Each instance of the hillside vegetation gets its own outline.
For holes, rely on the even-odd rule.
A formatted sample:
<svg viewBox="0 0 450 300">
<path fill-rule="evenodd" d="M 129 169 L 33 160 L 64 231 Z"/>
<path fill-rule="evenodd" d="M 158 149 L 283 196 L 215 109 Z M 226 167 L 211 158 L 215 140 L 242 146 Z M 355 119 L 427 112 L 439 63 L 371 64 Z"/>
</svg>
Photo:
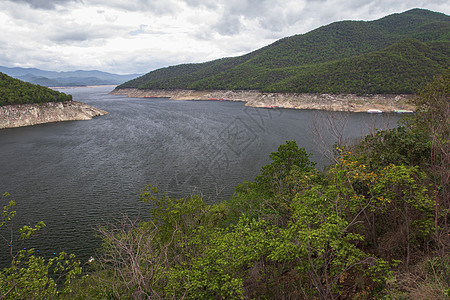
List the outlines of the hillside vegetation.
<svg viewBox="0 0 450 300">
<path fill-rule="evenodd" d="M 333 23 L 304 34 L 281 39 L 272 44 L 240 57 L 225 58 L 203 63 L 178 65 L 156 70 L 118 86 L 117 89 L 131 88 L 146 89 L 238 90 L 259 90 L 265 92 L 328 93 L 349 93 L 366 94 L 389 93 L 413 93 L 422 87 L 422 83 L 430 81 L 435 75 L 442 74 L 450 65 L 450 17 L 444 14 L 421 9 L 415 9 L 399 14 L 395 14 L 373 21 L 345 21 Z"/>
<path fill-rule="evenodd" d="M 56 91 L 49 89 L 49 88 L 21 81 L 22 80 L 15 79 L 5 74 L 0 73 L 0 106 L 18 104 L 40 103 L 51 102 L 60 102 L 72 100 L 72 96 Z"/>
</svg>

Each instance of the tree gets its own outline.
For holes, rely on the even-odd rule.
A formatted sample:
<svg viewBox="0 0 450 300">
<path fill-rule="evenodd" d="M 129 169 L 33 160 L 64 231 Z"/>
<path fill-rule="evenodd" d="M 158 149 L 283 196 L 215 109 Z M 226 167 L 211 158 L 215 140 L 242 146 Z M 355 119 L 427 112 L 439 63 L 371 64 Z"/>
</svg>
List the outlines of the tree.
<svg viewBox="0 0 450 300">
<path fill-rule="evenodd" d="M 13 251 L 14 247 L 13 229 L 11 226 L 8 239 L 2 236 L 3 240 L 9 242 L 12 259 L 11 266 L 0 270 L 0 299 L 45 299 L 54 298 L 71 293 L 71 289 L 70 285 L 77 275 L 81 274 L 80 262 L 76 260 L 74 255 L 69 255 L 63 252 L 56 256 L 47 260 L 42 257 L 36 256 L 34 249 Z M 1 218 L 0 227 L 12 225 L 12 221 L 17 211 L 10 210 L 16 205 L 14 201 L 10 200 L 8 204 L 4 206 Z M 24 226 L 19 229 L 21 240 L 25 240 L 38 232 L 45 225 L 42 221 L 37 223 L 34 227 Z M 10 195 L 5 192 L 0 200 L 5 201 Z M 63 286 L 58 289 L 58 284 Z"/>
<path fill-rule="evenodd" d="M 442 75 L 437 77 L 431 82 L 421 91 L 420 95 L 411 101 L 417 106 L 416 114 L 409 120 L 408 125 L 414 130 L 426 133 L 430 137 L 431 145 L 431 152 L 430 163 L 428 170 L 432 175 L 433 183 L 437 187 L 435 213 L 435 234 L 437 245 L 437 249 L 442 262 L 448 250 L 448 245 L 447 241 L 449 234 L 448 214 L 450 210 L 449 191 L 450 169 L 450 102 L 449 98 L 450 92 L 450 69 L 447 69 Z M 450 284 L 450 277 L 446 269 L 443 264 L 447 284 Z"/>
</svg>

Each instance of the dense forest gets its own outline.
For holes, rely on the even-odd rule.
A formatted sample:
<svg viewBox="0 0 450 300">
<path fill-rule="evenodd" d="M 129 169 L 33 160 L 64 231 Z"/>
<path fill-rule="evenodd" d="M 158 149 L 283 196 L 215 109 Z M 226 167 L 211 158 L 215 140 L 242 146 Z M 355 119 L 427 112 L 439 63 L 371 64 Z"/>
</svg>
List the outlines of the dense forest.
<svg viewBox="0 0 450 300">
<path fill-rule="evenodd" d="M 221 59 L 204 63 L 178 65 L 156 70 L 121 85 L 116 88 L 219 90 L 260 90 L 264 92 L 329 93 L 337 94 L 342 93 L 371 94 L 382 93 L 413 93 L 423 87 L 422 82 L 429 82 L 435 75 L 442 74 L 450 65 L 450 16 L 421 9 L 414 9 L 400 14 L 394 14 L 375 21 L 343 21 L 324 26 L 305 34 L 288 37 L 250 53 L 239 57 Z"/>
<path fill-rule="evenodd" d="M 48 260 L 37 255 L 33 250 L 19 250 L 24 246 L 11 244 L 12 264 L 0 272 L 0 294 L 2 299 L 306 299 L 446 299 L 450 296 L 450 257 L 448 249 L 448 229 L 449 197 L 450 71 L 448 70 L 424 88 L 412 101 L 417 107 L 416 113 L 404 119 L 402 126 L 386 131 L 375 131 L 354 144 L 337 144 L 332 148 L 333 161 L 325 171 L 317 170 L 305 150 L 294 141 L 288 141 L 270 155 L 272 162 L 264 167 L 254 180 L 237 186 L 231 200 L 208 205 L 201 196 L 173 199 L 150 185 L 141 190 L 140 200 L 148 205 L 152 218 L 133 220 L 126 217 L 116 224 L 99 228 L 98 232 L 103 238 L 102 248 L 93 261 L 82 266 L 72 255 L 61 253 Z M 0 226 L 13 231 L 14 201 L 6 192 L 1 199 L 4 212 L 0 216 Z M 21 239 L 26 240 L 46 224 L 41 222 L 33 226 L 25 226 L 20 229 Z M 4 240 L 11 241 L 7 233 Z"/>
<path fill-rule="evenodd" d="M 36 85 L 18 80 L 0 72 L 0 106 L 18 104 L 40 103 L 51 102 L 60 102 L 72 100 L 72 96 L 56 91 L 50 89 L 42 86 Z"/>
</svg>

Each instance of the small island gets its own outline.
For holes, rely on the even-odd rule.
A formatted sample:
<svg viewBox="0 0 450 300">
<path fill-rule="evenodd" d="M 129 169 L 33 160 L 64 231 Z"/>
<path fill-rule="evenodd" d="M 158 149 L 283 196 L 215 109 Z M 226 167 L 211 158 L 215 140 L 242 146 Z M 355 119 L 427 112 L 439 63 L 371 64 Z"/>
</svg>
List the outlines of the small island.
<svg viewBox="0 0 450 300">
<path fill-rule="evenodd" d="M 94 117 L 108 114 L 106 112 L 83 103 L 72 100 L 72 96 L 41 86 L 32 84 L 13 78 L 0 72 L 0 129 L 27 126 L 53 122 L 79 120 L 88 120 Z"/>
</svg>

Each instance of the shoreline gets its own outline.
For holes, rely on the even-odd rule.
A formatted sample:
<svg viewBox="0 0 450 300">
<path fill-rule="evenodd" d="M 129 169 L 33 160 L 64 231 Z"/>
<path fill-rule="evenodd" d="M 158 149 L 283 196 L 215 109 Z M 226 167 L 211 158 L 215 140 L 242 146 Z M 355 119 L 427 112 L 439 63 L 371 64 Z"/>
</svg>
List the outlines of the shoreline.
<svg viewBox="0 0 450 300">
<path fill-rule="evenodd" d="M 108 85 L 92 85 L 68 86 L 54 86 L 48 87 L 48 88 L 56 90 L 61 89 L 68 89 L 83 88 L 87 88 L 104 87 L 115 87 L 118 85 L 116 84 L 110 84 Z"/>
<path fill-rule="evenodd" d="M 407 102 L 414 95 L 375 95 L 359 96 L 352 94 L 338 95 L 324 94 L 268 93 L 252 90 L 245 91 L 239 90 L 222 90 L 206 91 L 184 90 L 154 90 L 129 88 L 110 91 L 110 94 L 117 95 L 126 95 L 127 97 L 144 98 L 169 98 L 173 100 L 221 101 L 237 101 L 246 102 L 245 106 L 267 108 L 281 108 L 336 111 L 366 112 L 370 109 L 377 109 L 383 112 L 393 112 L 396 110 L 403 110 L 414 111 L 415 107 Z"/>
<path fill-rule="evenodd" d="M 81 102 L 75 101 L 68 101 L 64 102 L 51 102 L 35 104 L 23 104 L 0 106 L 0 129 L 14 128 L 48 123 L 66 121 L 89 120 L 94 117 L 108 114 L 108 112 L 101 110 Z"/>
</svg>

